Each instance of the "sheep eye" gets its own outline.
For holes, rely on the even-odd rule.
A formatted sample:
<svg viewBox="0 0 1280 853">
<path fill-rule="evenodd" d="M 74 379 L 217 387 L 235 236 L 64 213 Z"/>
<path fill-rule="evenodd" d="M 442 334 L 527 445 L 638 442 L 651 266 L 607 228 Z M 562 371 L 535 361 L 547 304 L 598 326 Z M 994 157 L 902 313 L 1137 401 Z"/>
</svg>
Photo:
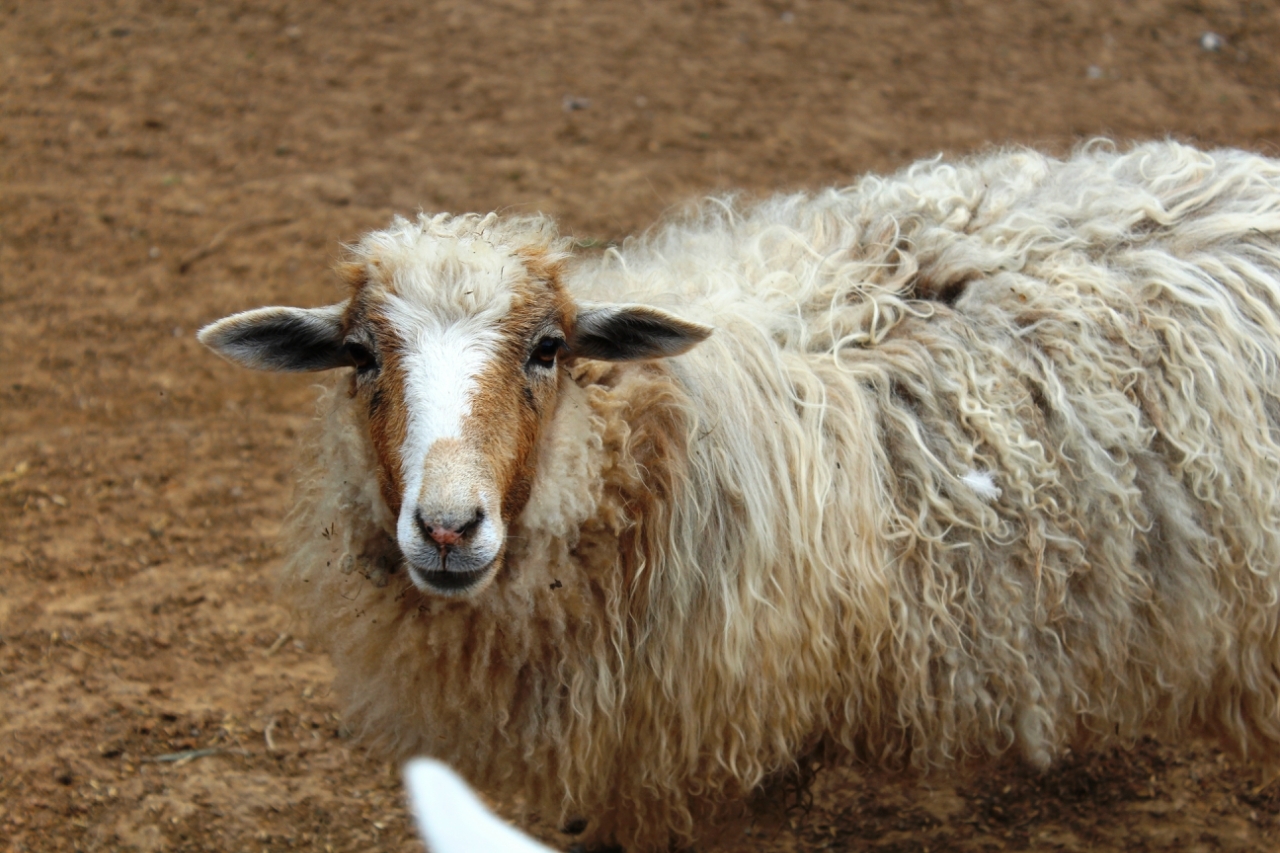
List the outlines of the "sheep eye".
<svg viewBox="0 0 1280 853">
<path fill-rule="evenodd" d="M 348 341 L 345 345 L 346 354 L 351 365 L 355 367 L 358 374 L 364 374 L 377 369 L 378 365 L 371 351 L 363 345 L 354 341 Z"/>
<path fill-rule="evenodd" d="M 565 345 L 564 339 L 557 336 L 545 336 L 538 341 L 531 352 L 529 364 L 545 367 L 554 366 L 558 355 Z"/>
</svg>

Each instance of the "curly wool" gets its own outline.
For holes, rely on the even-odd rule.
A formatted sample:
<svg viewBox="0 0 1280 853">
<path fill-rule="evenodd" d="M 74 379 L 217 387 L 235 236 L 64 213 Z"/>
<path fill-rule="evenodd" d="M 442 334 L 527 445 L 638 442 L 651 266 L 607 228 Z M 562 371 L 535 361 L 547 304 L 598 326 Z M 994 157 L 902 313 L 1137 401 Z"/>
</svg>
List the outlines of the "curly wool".
<svg viewBox="0 0 1280 853">
<path fill-rule="evenodd" d="M 648 849 L 683 842 L 815 751 L 881 766 L 923 769 L 1015 751 L 1043 767 L 1068 747 L 1195 731 L 1269 757 L 1280 743 L 1280 244 L 1280 163 L 1238 151 L 1201 152 L 1169 142 L 1119 152 L 1100 142 L 1063 161 L 1020 150 L 959 162 L 923 161 L 892 177 L 867 177 L 850 188 L 776 197 L 751 206 L 716 198 L 601 257 L 568 260 L 565 282 L 576 298 L 653 303 L 718 329 L 708 341 L 670 362 L 618 365 L 579 361 L 562 381 L 561 403 L 541 446 L 532 500 L 512 532 L 507 568 L 488 591 L 471 601 L 423 596 L 398 571 L 361 412 L 342 392 L 324 397 L 320 431 L 291 517 L 285 587 L 333 656 L 352 719 L 391 753 L 437 755 L 485 790 L 555 819 L 590 816 L 592 837 Z"/>
</svg>

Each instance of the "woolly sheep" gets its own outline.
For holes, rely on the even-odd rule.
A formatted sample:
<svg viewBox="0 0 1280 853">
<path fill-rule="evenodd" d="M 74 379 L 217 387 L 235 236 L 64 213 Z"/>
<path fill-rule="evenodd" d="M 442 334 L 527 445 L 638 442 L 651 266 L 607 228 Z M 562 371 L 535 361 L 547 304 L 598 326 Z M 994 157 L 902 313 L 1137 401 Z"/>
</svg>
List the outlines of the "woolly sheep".
<svg viewBox="0 0 1280 853">
<path fill-rule="evenodd" d="M 816 757 L 917 771 L 1014 753 L 1043 768 L 1064 751 L 1143 735 L 1207 734 L 1256 756 L 1274 757 L 1280 740 L 1280 162 L 1233 150 L 1205 153 L 1167 141 L 1121 151 L 1097 142 L 1062 161 L 1019 149 L 956 162 L 934 159 L 842 189 L 774 197 L 755 204 L 715 198 L 604 255 L 576 255 L 543 216 L 423 215 L 364 237 L 343 268 L 351 296 L 326 309 L 263 309 L 229 317 L 201 331 L 205 344 L 248 367 L 304 371 L 349 366 L 328 389 L 290 519 L 284 589 L 333 656 L 351 720 L 390 753 L 443 758 L 485 792 L 556 820 L 590 817 L 586 839 L 648 850 L 689 843 L 712 822 L 734 820 L 769 784 L 802 774 Z"/>
</svg>

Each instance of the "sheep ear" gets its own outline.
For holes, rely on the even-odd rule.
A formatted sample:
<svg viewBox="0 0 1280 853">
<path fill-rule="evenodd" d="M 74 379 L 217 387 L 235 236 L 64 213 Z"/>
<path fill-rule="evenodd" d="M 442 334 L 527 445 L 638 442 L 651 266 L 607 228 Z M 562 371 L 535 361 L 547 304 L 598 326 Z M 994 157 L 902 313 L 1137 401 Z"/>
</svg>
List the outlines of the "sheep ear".
<svg viewBox="0 0 1280 853">
<path fill-rule="evenodd" d="M 345 302 L 334 305 L 311 309 L 276 307 L 262 308 L 233 315 L 206 326 L 197 334 L 200 342 L 227 359 L 243 366 L 255 369 L 292 372 L 324 370 L 351 364 L 345 350 L 342 324 Z"/>
<path fill-rule="evenodd" d="M 684 320 L 659 309 L 641 305 L 588 305 L 580 307 L 569 345 L 571 354 L 578 357 L 611 361 L 623 361 L 662 358 L 681 354 L 707 338 L 713 332 L 710 327 Z"/>
</svg>

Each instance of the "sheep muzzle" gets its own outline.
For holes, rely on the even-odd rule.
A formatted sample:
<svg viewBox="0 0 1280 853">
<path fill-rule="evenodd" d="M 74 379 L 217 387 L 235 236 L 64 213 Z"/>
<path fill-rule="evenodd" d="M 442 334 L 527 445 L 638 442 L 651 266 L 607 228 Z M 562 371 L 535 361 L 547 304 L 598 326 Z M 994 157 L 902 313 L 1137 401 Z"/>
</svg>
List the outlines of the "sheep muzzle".
<svg viewBox="0 0 1280 853">
<path fill-rule="evenodd" d="M 506 532 L 500 509 L 499 491 L 486 465 L 459 440 L 443 439 L 434 443 L 420 466 L 409 480 L 399 511 L 397 538 L 412 580 L 421 590 L 448 595 L 470 594 L 478 591 L 491 578 L 503 552 Z"/>
</svg>

